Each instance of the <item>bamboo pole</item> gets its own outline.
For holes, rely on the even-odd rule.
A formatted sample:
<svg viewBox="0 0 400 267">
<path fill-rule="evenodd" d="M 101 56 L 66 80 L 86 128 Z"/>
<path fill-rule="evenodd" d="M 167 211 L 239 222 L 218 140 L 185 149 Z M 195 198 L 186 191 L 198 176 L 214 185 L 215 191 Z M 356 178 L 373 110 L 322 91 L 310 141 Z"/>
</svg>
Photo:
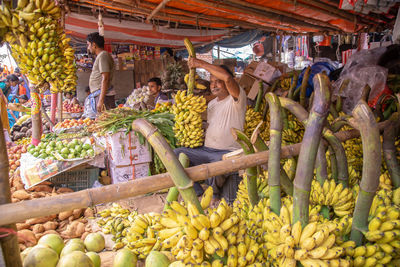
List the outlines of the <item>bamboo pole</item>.
<svg viewBox="0 0 400 267">
<path fill-rule="evenodd" d="M 169 173 L 164 173 L 123 183 L 109 185 L 98 188 L 93 188 L 72 193 L 48 197 L 1 205 L 0 225 L 10 224 L 16 222 L 22 222 L 27 219 L 52 215 L 65 211 L 81 208 L 85 208 L 99 204 L 106 203 L 154 192 L 175 186 Z M 249 155 L 246 155 L 236 159 L 230 159 L 192 167 L 185 169 L 189 177 L 194 181 L 200 181 L 205 180 L 211 177 L 225 174 L 245 169 L 249 167 L 262 165 L 267 163 L 269 158 L 269 151 L 264 151 Z M 301 143 L 294 144 L 282 147 L 281 154 L 281 159 L 290 158 L 299 155 Z M 359 130 L 350 130 L 337 133 L 335 135 L 340 141 L 344 141 L 359 137 L 360 135 Z M 380 131 L 387 126 L 387 122 L 378 123 Z"/>
<path fill-rule="evenodd" d="M 165 5 L 171 0 L 162 0 L 162 2 L 158 4 L 158 5 L 150 14 L 146 19 L 146 23 L 150 23 L 150 21 L 159 11 L 165 7 Z"/>
<path fill-rule="evenodd" d="M 178 189 L 180 194 L 184 200 L 187 204 L 190 202 L 198 208 L 199 212 L 204 213 L 196 194 L 193 188 L 193 181 L 189 178 L 184 169 L 179 161 L 176 157 L 171 147 L 167 142 L 163 136 L 157 129 L 157 128 L 150 123 L 144 119 L 138 119 L 132 122 L 132 130 L 139 132 L 145 137 L 154 150 L 158 155 L 163 163 L 165 167 L 171 175 L 173 181 L 175 185 Z"/>
<path fill-rule="evenodd" d="M 294 201 L 293 206 L 293 223 L 300 221 L 303 227 L 308 224 L 309 212 L 309 198 L 314 167 L 317 152 L 325 120 L 329 110 L 330 98 L 330 85 L 329 78 L 323 74 L 317 74 L 314 79 L 314 93 L 315 93 L 312 110 L 307 121 L 307 125 L 305 130 L 298 161 L 294 183 L 294 190 L 293 197 Z"/>
<path fill-rule="evenodd" d="M 270 143 L 269 145 L 271 153 L 268 163 L 268 177 L 269 191 L 271 210 L 279 216 L 280 215 L 281 203 L 280 178 L 280 158 L 282 139 L 282 130 L 283 126 L 281 114 L 281 105 L 279 99 L 276 95 L 272 93 L 267 93 L 266 98 L 270 108 Z"/>
<path fill-rule="evenodd" d="M 378 188 L 379 184 L 380 169 L 381 163 L 381 147 L 379 130 L 373 114 L 367 103 L 361 99 L 352 111 L 353 118 L 349 118 L 349 122 L 356 128 L 360 130 L 361 135 L 363 152 L 363 163 L 362 178 L 360 184 L 360 190 L 353 215 L 353 221 L 350 239 L 355 241 L 356 245 L 361 246 L 363 239 L 363 235 L 362 231 L 368 231 L 368 218 L 370 209 L 375 193 Z"/>
<path fill-rule="evenodd" d="M 166 202 L 164 206 L 164 210 L 170 209 L 170 203 L 174 201 L 178 200 L 179 194 L 179 192 L 176 186 L 170 188 L 166 197 Z M 185 153 L 180 153 L 178 157 L 180 163 L 182 164 L 183 168 L 188 168 L 190 163 L 190 160 Z"/>
<path fill-rule="evenodd" d="M 384 129 L 383 138 L 383 153 L 387 168 L 390 175 L 391 180 L 395 188 L 400 187 L 400 167 L 399 162 L 397 159 L 397 150 L 395 146 L 395 141 L 396 133 L 399 128 L 399 112 L 394 113 L 389 120 L 391 121 L 390 125 Z"/>
<path fill-rule="evenodd" d="M 11 203 L 11 196 L 9 180 L 8 171 L 9 173 L 9 164 L 7 152 L 7 148 L 2 123 L 0 118 L 0 160 L 0 204 L 4 204 Z M 4 261 L 7 267 L 22 267 L 18 242 L 18 238 L 15 234 L 11 234 L 5 237 L 0 238 L 0 248 L 2 249 L 2 253 L 4 257 Z M 17 231 L 15 223 L 10 223 L 4 224 L 0 224 L 2 228 L 8 228 Z"/>
<path fill-rule="evenodd" d="M 311 18 L 303 16 L 300 14 L 291 13 L 286 11 L 271 8 L 239 0 L 229 0 L 224 2 L 231 4 L 232 5 L 233 3 L 241 6 L 250 7 L 259 10 L 267 12 L 269 12 L 299 20 L 299 21 L 303 21 L 307 23 L 327 28 L 335 29 L 339 29 L 339 28 L 326 22 Z"/>
<path fill-rule="evenodd" d="M 264 10 L 260 10 L 253 8 L 248 7 L 241 5 L 239 6 L 230 2 L 229 6 L 224 3 L 212 2 L 204 0 L 194 0 L 198 3 L 212 8 L 221 12 L 230 13 L 235 12 L 233 13 L 238 13 L 242 16 L 246 16 L 247 18 L 252 19 L 256 18 L 258 20 L 261 18 L 267 18 L 274 21 L 277 24 L 276 27 L 281 28 L 279 27 L 292 26 L 307 27 L 323 31 L 328 31 L 335 27 L 324 27 L 306 22 L 303 20 L 294 19 L 294 18 Z"/>
<path fill-rule="evenodd" d="M 258 204 L 259 198 L 257 188 L 257 179 L 259 174 L 258 172 L 258 168 L 254 166 L 255 167 L 252 167 L 246 168 L 247 180 L 247 187 L 249 200 L 252 207 L 253 207 Z M 254 149 L 250 141 L 246 135 L 238 129 L 233 129 L 232 127 L 231 132 L 234 138 L 241 146 L 245 155 L 254 154 Z"/>
</svg>

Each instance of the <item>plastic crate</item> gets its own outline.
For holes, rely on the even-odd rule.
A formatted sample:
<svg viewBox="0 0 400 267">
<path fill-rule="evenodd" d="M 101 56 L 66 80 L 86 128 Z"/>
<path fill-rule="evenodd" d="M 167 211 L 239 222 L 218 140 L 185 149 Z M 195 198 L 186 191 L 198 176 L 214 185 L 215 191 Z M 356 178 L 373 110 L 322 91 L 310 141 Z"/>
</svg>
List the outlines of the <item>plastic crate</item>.
<svg viewBox="0 0 400 267">
<path fill-rule="evenodd" d="M 85 190 L 92 187 L 94 183 L 98 178 L 99 174 L 99 168 L 89 168 L 85 169 L 72 171 L 67 171 L 53 177 L 50 180 L 55 186 L 60 187 L 67 187 L 75 191 Z"/>
</svg>

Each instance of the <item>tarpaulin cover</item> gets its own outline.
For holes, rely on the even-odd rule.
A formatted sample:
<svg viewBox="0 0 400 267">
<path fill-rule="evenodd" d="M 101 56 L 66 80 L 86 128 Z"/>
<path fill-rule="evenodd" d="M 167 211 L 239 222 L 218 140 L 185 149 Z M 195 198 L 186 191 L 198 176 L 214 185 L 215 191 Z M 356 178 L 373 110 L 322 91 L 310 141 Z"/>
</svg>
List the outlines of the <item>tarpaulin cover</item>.
<svg viewBox="0 0 400 267">
<path fill-rule="evenodd" d="M 117 19 L 103 18 L 105 30 L 105 37 L 106 43 L 132 43 L 140 45 L 157 46 L 179 48 L 184 46 L 183 40 L 186 36 L 195 44 L 212 42 L 219 39 L 230 32 L 228 29 L 217 30 L 199 31 L 191 29 L 174 29 L 163 27 L 155 27 L 151 24 L 142 23 L 130 21 L 123 21 L 119 22 Z M 84 40 L 88 34 L 92 32 L 98 31 L 98 27 L 97 20 L 91 16 L 73 13 L 66 16 L 65 26 L 67 34 Z"/>
<path fill-rule="evenodd" d="M 225 39 L 220 41 L 208 44 L 203 46 L 197 47 L 195 49 L 196 53 L 204 53 L 208 52 L 216 45 L 217 45 L 224 48 L 239 48 L 255 42 L 259 40 L 259 39 L 266 34 L 259 30 L 250 30 L 248 31 L 230 38 Z M 188 53 L 186 49 L 185 50 L 181 50 L 177 52 L 177 56 L 187 57 Z"/>
</svg>

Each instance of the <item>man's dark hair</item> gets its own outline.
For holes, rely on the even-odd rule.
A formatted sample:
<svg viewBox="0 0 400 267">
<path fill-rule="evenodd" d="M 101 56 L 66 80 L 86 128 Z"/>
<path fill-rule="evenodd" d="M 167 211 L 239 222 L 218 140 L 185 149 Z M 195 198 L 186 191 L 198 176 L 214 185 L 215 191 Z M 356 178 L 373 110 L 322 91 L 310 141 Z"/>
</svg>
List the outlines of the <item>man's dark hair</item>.
<svg viewBox="0 0 400 267">
<path fill-rule="evenodd" d="M 162 86 L 162 84 L 161 79 L 157 77 L 154 77 L 150 79 L 149 78 L 148 83 L 153 82 L 157 83 L 156 84 L 156 85 L 161 86 Z"/>
<path fill-rule="evenodd" d="M 11 74 L 7 76 L 7 80 L 10 82 L 19 82 L 19 79 L 15 74 Z"/>
<path fill-rule="evenodd" d="M 93 32 L 88 35 L 86 40 L 91 43 L 95 43 L 99 48 L 104 48 L 104 42 L 105 44 L 104 37 L 102 36 L 97 32 Z"/>
<path fill-rule="evenodd" d="M 18 67 L 16 67 L 14 71 L 14 73 L 20 73 L 20 68 Z"/>
<path fill-rule="evenodd" d="M 234 76 L 232 72 L 229 68 L 228 66 L 224 65 L 220 65 L 221 69 L 222 67 L 227 73 L 228 71 L 228 73 L 231 77 L 235 77 Z"/>
</svg>

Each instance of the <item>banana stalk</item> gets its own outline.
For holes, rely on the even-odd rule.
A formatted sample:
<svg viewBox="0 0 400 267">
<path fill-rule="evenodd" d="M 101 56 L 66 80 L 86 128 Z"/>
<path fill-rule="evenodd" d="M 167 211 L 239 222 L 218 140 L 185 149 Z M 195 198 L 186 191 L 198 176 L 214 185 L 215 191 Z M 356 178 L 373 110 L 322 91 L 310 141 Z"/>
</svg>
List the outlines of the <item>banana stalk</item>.
<svg viewBox="0 0 400 267">
<path fill-rule="evenodd" d="M 257 96 L 256 103 L 254 110 L 256 112 L 258 112 L 261 106 L 264 92 L 263 87 L 263 83 L 261 80 L 259 83 L 259 91 Z"/>
<path fill-rule="evenodd" d="M 348 169 L 347 158 L 343 147 L 339 139 L 334 135 L 332 131 L 327 128 L 323 128 L 323 135 L 324 139 L 328 141 L 331 149 L 329 149 L 331 157 L 331 168 L 332 176 L 335 180 L 339 179 L 341 183 L 346 187 L 348 183 Z M 287 109 L 301 122 L 306 128 L 308 114 L 306 110 L 300 105 L 296 102 L 292 100 L 285 98 L 280 98 L 280 101 L 283 107 Z M 345 125 L 348 122 L 344 122 Z"/>
<path fill-rule="evenodd" d="M 328 150 L 329 152 L 330 162 L 331 178 L 335 180 L 336 182 L 338 179 L 338 166 L 336 157 L 335 152 L 332 147 L 329 147 Z"/>
<path fill-rule="evenodd" d="M 298 80 L 298 76 L 297 72 L 294 72 L 291 85 L 289 89 L 288 96 L 288 98 L 293 100 L 294 92 L 294 91 L 296 88 Z"/>
<path fill-rule="evenodd" d="M 369 96 L 371 89 L 369 85 L 367 84 L 366 84 L 363 89 L 362 91 L 361 100 L 362 100 L 368 103 Z"/>
<path fill-rule="evenodd" d="M 187 85 L 187 94 L 193 94 L 193 90 L 195 86 L 195 76 L 196 70 L 195 68 L 191 68 L 189 72 L 189 77 Z M 191 42 L 188 38 L 185 38 L 184 41 L 185 46 L 188 51 L 189 56 L 193 58 L 196 58 L 196 54 L 193 46 Z"/>
<path fill-rule="evenodd" d="M 343 81 L 339 89 L 339 90 L 336 103 L 336 111 L 339 112 L 342 110 L 343 100 L 341 94 L 347 87 L 350 81 L 351 80 L 347 79 Z"/>
<path fill-rule="evenodd" d="M 248 194 L 250 203 L 253 207 L 258 204 L 259 198 L 257 190 L 257 186 L 258 168 L 256 167 L 251 167 L 246 169 Z M 237 129 L 232 128 L 231 131 L 234 138 L 237 142 L 241 145 L 245 155 L 253 154 L 255 152 L 253 147 L 250 141 L 246 135 L 244 133 Z"/>
<path fill-rule="evenodd" d="M 317 152 L 316 163 L 316 180 L 322 185 L 328 177 L 327 168 L 326 149 L 325 143 L 321 141 Z"/>
<path fill-rule="evenodd" d="M 331 103 L 330 108 L 330 112 L 334 118 L 338 118 L 339 116 L 339 115 L 333 103 Z"/>
<path fill-rule="evenodd" d="M 324 74 L 317 74 L 314 79 L 314 91 L 315 95 L 311 112 L 308 118 L 301 147 L 294 181 L 293 206 L 293 223 L 300 221 L 304 228 L 308 223 L 309 215 L 309 199 L 315 161 L 317 152 L 321 138 L 321 136 L 326 117 L 329 111 L 330 99 L 330 85 L 329 78 Z"/>
<path fill-rule="evenodd" d="M 177 188 L 178 187 L 171 187 L 168 192 L 166 199 L 166 204 L 165 202 L 164 210 L 170 209 L 170 207 L 169 203 L 173 202 L 178 200 L 179 192 Z M 183 167 L 184 168 L 188 168 L 190 163 L 190 161 L 186 154 L 182 153 L 180 153 L 179 156 L 179 160 Z"/>
<path fill-rule="evenodd" d="M 132 129 L 143 134 L 155 151 L 159 156 L 165 167 L 169 173 L 175 185 L 178 189 L 180 194 L 186 203 L 192 202 L 191 203 L 196 206 L 200 213 L 204 213 L 202 208 L 193 188 L 193 181 L 189 177 L 181 164 L 174 154 L 171 147 L 167 142 L 163 136 L 157 129 L 157 128 L 150 123 L 144 119 L 136 119 L 132 124 Z"/>
<path fill-rule="evenodd" d="M 363 235 L 362 231 L 368 230 L 368 218 L 370 209 L 375 193 L 378 188 L 379 184 L 380 169 L 381 163 L 381 148 L 379 128 L 372 112 L 365 101 L 360 100 L 353 110 L 352 113 L 353 117 L 349 119 L 349 121 L 353 127 L 358 129 L 361 135 L 363 152 L 363 163 L 362 178 L 360 184 L 360 190 L 353 215 L 353 221 L 350 239 L 354 241 L 358 247 L 361 245 L 363 240 Z"/>
<path fill-rule="evenodd" d="M 261 122 L 256 128 L 253 133 L 250 140 L 254 148 L 255 152 L 260 152 L 269 150 L 269 148 L 262 139 L 259 135 L 259 126 L 261 126 Z M 287 195 L 293 196 L 293 184 L 286 172 L 281 166 L 280 168 L 280 183 L 283 190 Z"/>
<path fill-rule="evenodd" d="M 384 129 L 383 138 L 383 153 L 386 164 L 393 184 L 396 189 L 400 186 L 400 167 L 399 163 L 397 159 L 397 151 L 395 145 L 395 141 L 396 133 L 399 127 L 399 112 L 395 112 L 390 118 L 391 123 Z"/>
<path fill-rule="evenodd" d="M 280 216 L 281 203 L 280 178 L 280 159 L 282 139 L 282 127 L 283 129 L 281 114 L 281 107 L 279 99 L 274 93 L 269 93 L 266 95 L 266 99 L 270 107 L 270 148 L 271 152 L 270 157 L 268 163 L 268 183 L 270 187 L 270 196 L 271 210 Z"/>
<path fill-rule="evenodd" d="M 311 74 L 311 67 L 307 67 L 307 68 L 303 76 L 302 85 L 301 83 L 300 92 L 300 106 L 301 104 L 304 108 L 306 105 L 306 94 L 307 86 L 310 74 Z"/>
</svg>

